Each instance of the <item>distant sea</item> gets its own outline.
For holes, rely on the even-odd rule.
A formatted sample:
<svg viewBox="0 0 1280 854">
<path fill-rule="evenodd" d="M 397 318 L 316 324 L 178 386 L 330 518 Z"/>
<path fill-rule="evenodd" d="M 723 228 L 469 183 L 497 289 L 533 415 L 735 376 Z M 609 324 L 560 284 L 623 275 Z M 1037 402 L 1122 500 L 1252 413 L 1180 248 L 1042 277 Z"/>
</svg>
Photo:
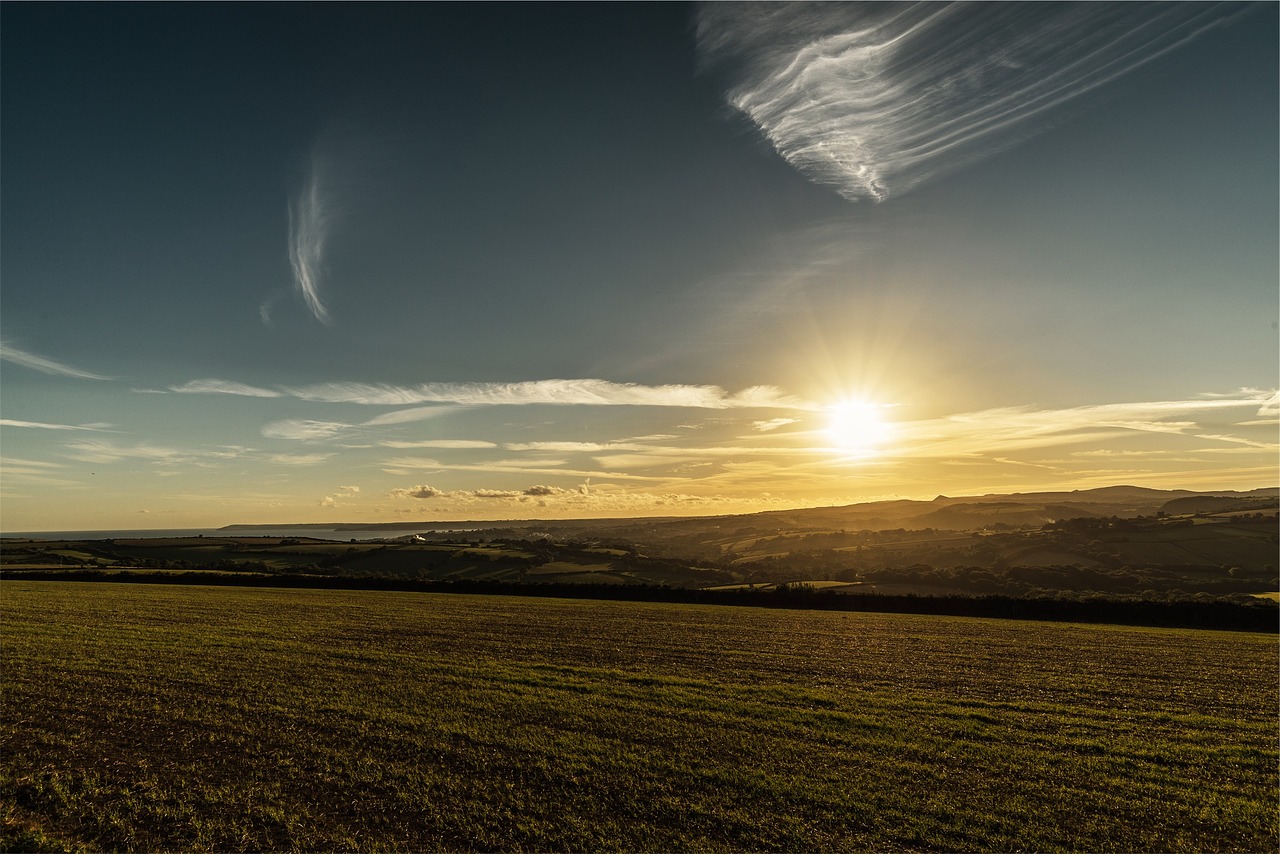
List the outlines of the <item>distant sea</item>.
<svg viewBox="0 0 1280 854">
<path fill-rule="evenodd" d="M 344 541 L 355 540 L 364 541 L 407 536 L 415 530 L 347 530 L 316 528 L 253 528 L 241 529 L 163 529 L 76 531 L 7 532 L 0 533 L 0 537 L 59 540 L 83 540 L 204 537 L 306 537 Z M 424 526 L 416 532 L 425 533 L 441 530 L 458 530 L 447 526 L 438 527 Z"/>
</svg>

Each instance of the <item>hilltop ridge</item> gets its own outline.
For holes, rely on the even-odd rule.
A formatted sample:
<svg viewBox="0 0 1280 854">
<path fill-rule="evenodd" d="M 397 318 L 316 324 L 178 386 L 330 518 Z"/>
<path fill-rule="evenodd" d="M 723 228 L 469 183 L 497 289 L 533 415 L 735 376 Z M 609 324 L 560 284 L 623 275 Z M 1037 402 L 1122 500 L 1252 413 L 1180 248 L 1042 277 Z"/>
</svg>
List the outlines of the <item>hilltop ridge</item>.
<svg viewBox="0 0 1280 854">
<path fill-rule="evenodd" d="M 287 527 L 350 531 L 407 531 L 426 527 L 477 530 L 501 528 L 553 527 L 558 528 L 636 525 L 689 522 L 710 523 L 758 519 L 783 526 L 882 529 L 909 526 L 951 530 L 965 530 L 993 525 L 1040 525 L 1068 518 L 1153 516 L 1160 513 L 1191 512 L 1188 500 L 1219 499 L 1213 509 L 1229 509 L 1233 501 L 1242 509 L 1261 509 L 1280 501 L 1280 487 L 1264 487 L 1251 490 L 1165 490 L 1126 484 L 1078 490 L 956 496 L 939 495 L 932 500 L 892 499 L 833 506 L 764 511 L 720 516 L 681 516 L 565 519 L 553 520 L 518 519 L 502 520 L 423 520 L 410 522 L 269 524 L 235 523 L 218 529 L 227 532 Z M 1169 506 L 1174 500 L 1185 503 Z"/>
</svg>

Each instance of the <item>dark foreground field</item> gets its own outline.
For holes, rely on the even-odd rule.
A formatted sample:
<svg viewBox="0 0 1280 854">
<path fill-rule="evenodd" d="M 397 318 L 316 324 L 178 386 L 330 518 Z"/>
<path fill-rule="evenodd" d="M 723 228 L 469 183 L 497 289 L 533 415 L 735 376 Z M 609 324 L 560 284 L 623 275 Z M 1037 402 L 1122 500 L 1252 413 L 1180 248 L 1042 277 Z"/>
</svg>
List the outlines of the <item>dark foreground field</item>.
<svg viewBox="0 0 1280 854">
<path fill-rule="evenodd" d="M 4 687 L 0 774 L 5 850 L 112 849 L 153 850 L 608 850 L 909 850 L 1274 851 L 1277 845 L 1277 641 L 1274 635 L 688 605 L 372 592 L 6 582 L 0 584 Z"/>
</svg>

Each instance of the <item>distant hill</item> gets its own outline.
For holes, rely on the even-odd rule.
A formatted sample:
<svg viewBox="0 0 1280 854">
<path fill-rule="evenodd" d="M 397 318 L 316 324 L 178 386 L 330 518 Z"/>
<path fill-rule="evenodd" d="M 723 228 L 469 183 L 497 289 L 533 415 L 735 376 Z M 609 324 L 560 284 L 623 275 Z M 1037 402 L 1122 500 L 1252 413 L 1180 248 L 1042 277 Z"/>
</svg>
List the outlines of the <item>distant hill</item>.
<svg viewBox="0 0 1280 854">
<path fill-rule="evenodd" d="M 1113 486 L 1094 489 L 1065 492 L 1022 493 L 956 497 L 939 496 L 931 501 L 896 500 L 855 504 L 844 506 L 758 513 L 746 518 L 778 521 L 790 526 L 880 530 L 899 527 L 965 530 L 979 529 L 995 524 L 1019 526 L 1039 525 L 1068 518 L 1110 517 L 1129 518 L 1179 513 L 1210 512 L 1223 509 L 1254 509 L 1275 506 L 1280 497 L 1280 488 L 1263 488 L 1246 492 L 1220 491 L 1161 490 L 1134 486 Z M 1225 502 L 1221 508 L 1206 506 L 1206 510 L 1169 509 L 1170 502 L 1190 502 L 1179 506 L 1196 507 L 1196 501 Z"/>
<path fill-rule="evenodd" d="M 1216 495 L 1195 495 L 1172 499 L 1162 507 L 1162 511 L 1168 515 L 1179 515 L 1201 513 L 1216 513 L 1234 511 L 1253 511 L 1275 507 L 1277 499 L 1270 497 Z"/>
<path fill-rule="evenodd" d="M 1270 595 L 1280 589 L 1276 570 L 1280 531 L 1280 490 L 1200 492 L 1122 486 L 1091 490 L 886 501 L 733 516 L 596 520 L 404 523 L 380 529 L 381 541 L 254 534 L 253 528 L 224 536 L 8 543 L 0 561 L 4 573 L 153 571 L 235 573 L 239 577 L 380 578 L 524 584 L 664 585 L 674 587 L 739 589 L 804 583 L 822 591 L 934 595 L 1096 595 L 1149 598 Z"/>
<path fill-rule="evenodd" d="M 1162 512 L 1169 515 L 1237 509 L 1264 509 L 1280 503 L 1280 486 L 1245 491 L 1223 490 L 1164 490 L 1125 485 L 1082 490 L 952 497 L 941 495 L 929 501 L 898 499 L 838 506 L 795 509 L 710 517 L 678 517 L 611 519 L 471 521 L 423 521 L 419 522 L 276 525 L 235 524 L 219 529 L 227 532 L 287 527 L 353 531 L 412 531 L 433 528 L 463 530 L 593 529 L 659 525 L 696 527 L 742 525 L 776 530 L 801 529 L 886 530 L 900 528 L 952 530 L 980 530 L 995 525 L 1027 527 L 1073 518 L 1154 516 Z"/>
</svg>

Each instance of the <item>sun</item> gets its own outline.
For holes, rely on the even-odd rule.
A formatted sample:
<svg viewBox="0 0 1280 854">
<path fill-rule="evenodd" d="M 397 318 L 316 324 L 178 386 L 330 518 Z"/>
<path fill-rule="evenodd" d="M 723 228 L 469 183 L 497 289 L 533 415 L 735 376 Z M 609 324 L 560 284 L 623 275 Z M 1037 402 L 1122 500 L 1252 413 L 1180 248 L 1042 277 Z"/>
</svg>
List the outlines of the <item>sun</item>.
<svg viewBox="0 0 1280 854">
<path fill-rule="evenodd" d="M 826 408 L 827 422 L 825 434 L 834 447 L 853 452 L 872 453 L 889 439 L 892 433 L 892 426 L 883 416 L 884 405 L 863 400 L 851 399 L 834 404 Z"/>
</svg>

